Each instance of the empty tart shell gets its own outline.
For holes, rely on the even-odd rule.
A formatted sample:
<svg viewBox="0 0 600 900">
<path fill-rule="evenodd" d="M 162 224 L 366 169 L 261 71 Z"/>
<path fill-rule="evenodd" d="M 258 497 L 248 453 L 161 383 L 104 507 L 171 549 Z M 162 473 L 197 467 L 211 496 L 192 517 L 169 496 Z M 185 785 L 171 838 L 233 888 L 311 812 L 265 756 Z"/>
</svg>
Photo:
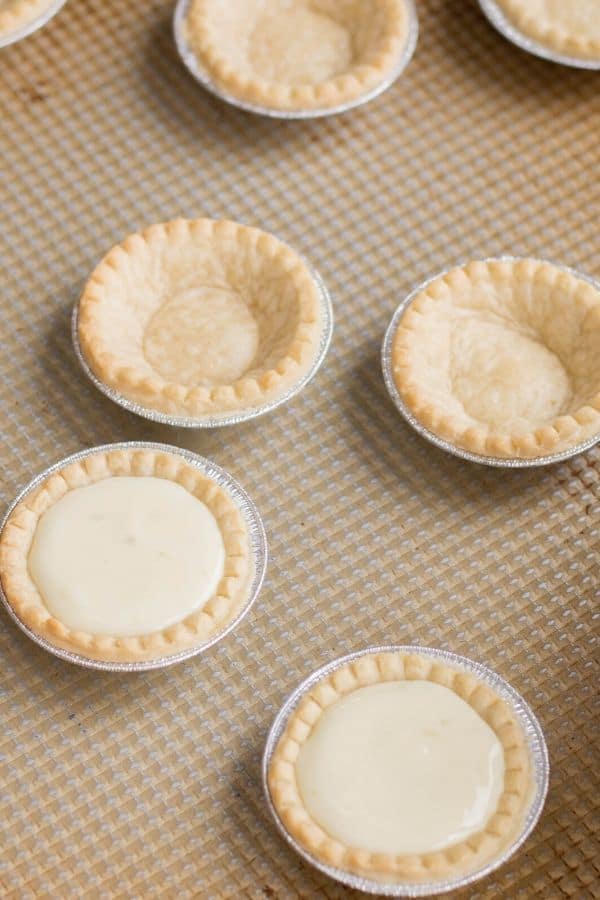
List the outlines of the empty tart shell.
<svg viewBox="0 0 600 900">
<path fill-rule="evenodd" d="M 0 583 L 6 600 L 19 621 L 54 647 L 94 660 L 116 662 L 138 662 L 176 654 L 202 644 L 225 629 L 234 620 L 245 600 L 252 573 L 249 538 L 243 515 L 230 494 L 213 479 L 177 454 L 154 449 L 114 449 L 102 448 L 75 461 L 66 461 L 64 466 L 54 471 L 15 505 L 0 534 Z M 29 564 L 29 556 L 39 523 L 46 512 L 70 492 L 102 481 L 123 477 L 163 479 L 174 482 L 203 503 L 214 517 L 222 538 L 224 550 L 223 574 L 214 592 L 202 606 L 183 620 L 164 629 L 132 636 L 90 633 L 70 627 L 52 613 L 32 576 Z"/>
<path fill-rule="evenodd" d="M 429 283 L 406 308 L 391 339 L 392 378 L 405 405 L 426 429 L 457 447 L 482 456 L 506 458 L 538 458 L 567 451 L 600 436 L 600 292 L 592 283 L 555 265 L 531 259 L 474 262 L 452 270 Z"/>
<path fill-rule="evenodd" d="M 496 0 L 500 8 L 512 24 L 523 34 L 557 53 L 586 60 L 600 60 L 600 4 L 595 0 L 528 0 Z"/>
<path fill-rule="evenodd" d="M 319 356 L 322 325 L 322 296 L 318 281 L 298 254 L 270 234 L 229 221 L 178 219 L 127 237 L 104 257 L 87 282 L 78 306 L 77 337 L 82 356 L 97 379 L 129 401 L 156 412 L 180 417 L 199 418 L 254 409 L 277 400 L 305 378 Z"/>
<path fill-rule="evenodd" d="M 0 35 L 17 30 L 27 25 L 47 10 L 51 4 L 51 0 L 4 0 L 0 5 Z"/>
<path fill-rule="evenodd" d="M 203 67 L 219 88 L 240 101 L 281 110 L 324 109 L 349 103 L 377 88 L 392 72 L 408 41 L 410 26 L 410 10 L 405 0 L 287 0 L 229 0 L 226 12 L 220 0 L 191 0 L 186 25 L 187 41 Z"/>
</svg>

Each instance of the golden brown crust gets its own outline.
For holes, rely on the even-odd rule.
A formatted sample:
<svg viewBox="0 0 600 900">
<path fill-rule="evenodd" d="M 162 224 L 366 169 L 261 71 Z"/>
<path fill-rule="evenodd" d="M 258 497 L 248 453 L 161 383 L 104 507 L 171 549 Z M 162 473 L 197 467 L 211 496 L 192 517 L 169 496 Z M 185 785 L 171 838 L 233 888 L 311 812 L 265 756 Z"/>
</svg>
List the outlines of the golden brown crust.
<svg viewBox="0 0 600 900">
<path fill-rule="evenodd" d="M 570 32 L 547 16 L 541 16 L 533 12 L 527 0 L 498 0 L 499 5 L 516 28 L 527 36 L 549 48 L 566 56 L 577 57 L 588 60 L 600 60 L 600 40 L 585 33 L 578 34 Z M 600 19 L 600 6 L 597 13 Z"/>
<path fill-rule="evenodd" d="M 531 781 L 529 756 L 523 732 L 510 708 L 493 690 L 473 676 L 432 659 L 413 654 L 392 651 L 366 655 L 338 669 L 318 682 L 305 696 L 288 721 L 287 726 L 274 751 L 268 774 L 269 791 L 279 817 L 291 835 L 316 858 L 329 865 L 369 877 L 392 878 L 418 882 L 436 880 L 456 875 L 492 859 L 511 841 L 521 825 Z M 295 773 L 295 763 L 302 744 L 306 741 L 324 709 L 346 694 L 359 688 L 378 683 L 405 679 L 433 681 L 452 690 L 472 707 L 494 731 L 504 750 L 505 766 L 504 789 L 495 812 L 483 831 L 443 851 L 420 855 L 401 855 L 377 854 L 343 844 L 326 833 L 310 816 L 300 796 Z"/>
<path fill-rule="evenodd" d="M 31 22 L 44 12 L 50 5 L 50 0 L 13 0 L 6 5 L 0 8 L 0 34 L 4 34 L 21 28 Z"/>
<path fill-rule="evenodd" d="M 321 328 L 320 291 L 310 271 L 299 255 L 270 234 L 229 221 L 179 219 L 150 227 L 138 234 L 132 234 L 110 250 L 90 276 L 80 300 L 78 314 L 78 339 L 83 356 L 96 376 L 105 384 L 136 403 L 175 416 L 202 417 L 259 406 L 280 396 L 306 374 L 317 355 Z M 133 308 L 131 283 L 142 278 L 170 254 L 179 254 L 176 264 L 180 269 L 182 257 L 192 275 L 197 252 L 218 268 L 220 281 L 247 279 L 251 285 L 259 272 L 265 286 L 260 295 L 261 315 L 273 317 L 281 333 L 275 335 L 274 344 L 280 350 L 256 362 L 252 369 L 230 383 L 208 385 L 179 383 L 167 380 L 140 355 L 138 348 L 124 347 L 121 337 L 126 330 L 116 323 L 119 309 Z M 168 277 L 169 260 L 155 281 Z M 138 294 L 143 298 L 145 289 L 142 285 Z M 221 252 L 226 258 L 225 262 L 218 257 Z M 141 308 L 141 300 L 134 309 Z"/>
<path fill-rule="evenodd" d="M 133 662 L 168 656 L 202 643 L 221 630 L 234 618 L 241 604 L 250 574 L 250 565 L 247 533 L 242 515 L 229 495 L 215 482 L 177 455 L 149 449 L 120 449 L 99 452 L 66 466 L 50 476 L 14 508 L 0 536 L 0 581 L 7 600 L 18 618 L 30 629 L 56 646 L 96 660 Z M 215 592 L 202 609 L 163 631 L 132 637 L 106 636 L 73 631 L 51 615 L 29 574 L 27 560 L 37 523 L 44 512 L 70 490 L 111 477 L 124 476 L 152 476 L 176 482 L 204 503 L 215 517 L 222 535 L 225 551 L 224 574 Z"/>
<path fill-rule="evenodd" d="M 558 453 L 576 446 L 600 434 L 600 374 L 594 372 L 600 357 L 600 292 L 587 282 L 551 264 L 531 259 L 473 262 L 457 268 L 434 280 L 416 296 L 401 318 L 392 343 L 392 364 L 394 381 L 405 404 L 419 421 L 430 431 L 457 446 L 480 455 L 504 458 L 533 458 Z M 476 291 L 493 296 L 489 308 L 494 317 L 509 324 L 515 322 L 515 336 L 529 324 L 522 319 L 535 316 L 536 296 L 543 297 L 550 331 L 560 332 L 563 338 L 571 319 L 573 335 L 568 351 L 572 358 L 562 360 L 565 371 L 572 377 L 575 364 L 581 369 L 586 360 L 589 365 L 589 390 L 575 390 L 572 405 L 542 424 L 516 431 L 461 414 L 465 411 L 451 408 L 452 377 L 448 377 L 444 391 L 429 391 L 422 362 L 429 329 L 444 316 L 450 317 L 457 308 L 462 316 L 467 305 L 466 296 Z M 511 295 L 518 290 L 523 297 L 521 308 Z M 554 322 L 548 312 L 549 307 L 553 310 Z"/>
<path fill-rule="evenodd" d="M 407 41 L 408 29 L 408 12 L 405 0 L 378 0 L 385 17 L 385 33 L 374 51 L 356 62 L 345 72 L 316 84 L 284 84 L 239 71 L 231 59 L 223 53 L 215 36 L 207 25 L 207 15 L 214 0 L 192 0 L 186 24 L 189 41 L 202 64 L 219 86 L 237 99 L 261 106 L 282 110 L 327 109 L 355 100 L 381 84 L 397 62 Z M 364 1 L 355 5 L 367 16 L 371 16 L 374 10 Z"/>
</svg>

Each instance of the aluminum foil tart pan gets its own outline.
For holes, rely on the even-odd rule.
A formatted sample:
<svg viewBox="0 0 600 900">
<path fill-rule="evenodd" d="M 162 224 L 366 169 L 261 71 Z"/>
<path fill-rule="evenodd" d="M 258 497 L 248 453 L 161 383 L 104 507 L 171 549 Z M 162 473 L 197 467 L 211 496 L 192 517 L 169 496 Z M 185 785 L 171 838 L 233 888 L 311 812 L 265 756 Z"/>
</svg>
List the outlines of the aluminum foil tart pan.
<svg viewBox="0 0 600 900">
<path fill-rule="evenodd" d="M 408 65 L 414 53 L 418 38 L 418 19 L 414 0 L 405 0 L 409 16 L 409 25 L 406 43 L 393 69 L 383 81 L 374 88 L 349 102 L 332 107 L 292 110 L 285 110 L 253 104 L 239 99 L 219 87 L 212 79 L 188 43 L 185 31 L 185 21 L 192 0 L 178 0 L 174 16 L 174 32 L 175 42 L 181 59 L 194 78 L 208 91 L 218 98 L 244 111 L 280 119 L 307 119 L 324 117 L 342 113 L 363 105 L 386 91 L 399 77 Z"/>
<path fill-rule="evenodd" d="M 581 69 L 600 70 L 600 59 L 584 59 L 562 54 L 531 38 L 519 30 L 508 18 L 503 10 L 495 0 L 479 0 L 479 4 L 483 13 L 492 25 L 506 38 L 520 48 L 538 57 L 560 64 Z"/>
<path fill-rule="evenodd" d="M 94 447 L 74 454 L 53 465 L 36 476 L 18 495 L 8 509 L 0 524 L 0 535 L 12 511 L 19 502 L 51 475 L 68 465 L 98 453 L 112 450 L 149 449 L 178 455 L 212 479 L 231 496 L 243 515 L 248 533 L 252 574 L 243 603 L 234 619 L 220 631 L 201 644 L 175 654 L 137 662 L 110 662 L 94 659 L 57 647 L 28 628 L 17 616 L 4 594 L 0 581 L 0 599 L 14 622 L 30 639 L 53 655 L 74 664 L 87 668 L 119 672 L 132 672 L 163 668 L 181 662 L 204 652 L 234 630 L 248 613 L 260 592 L 267 568 L 267 540 L 262 520 L 254 503 L 234 478 L 221 468 L 207 459 L 184 449 L 165 444 L 150 442 L 124 442 Z"/>
<path fill-rule="evenodd" d="M 21 27 L 5 33 L 0 33 L 0 48 L 10 45 L 19 41 L 35 32 L 49 22 L 59 11 L 65 4 L 67 0 L 54 0 L 54 2 L 49 2 L 47 6 L 40 15 L 22 25 Z"/>
<path fill-rule="evenodd" d="M 392 362 L 392 349 L 393 339 L 403 315 L 414 299 L 434 281 L 451 271 L 454 266 L 440 272 L 419 285 L 398 306 L 387 328 L 382 347 L 381 360 L 384 379 L 387 390 L 396 408 L 417 433 L 439 448 L 462 459 L 484 465 L 501 468 L 528 468 L 555 464 L 574 457 L 596 445 L 600 440 L 600 435 L 594 436 L 582 443 L 558 453 L 538 457 L 524 458 L 506 458 L 487 456 L 462 449 L 429 430 L 416 418 L 404 402 L 394 380 Z M 593 285 L 596 289 L 600 290 L 600 282 L 571 268 L 555 263 L 551 264 Z M 507 261 L 511 262 L 518 261 L 517 257 L 504 256 L 485 259 L 484 262 Z M 463 265 L 459 262 L 457 266 Z"/>
<path fill-rule="evenodd" d="M 418 646 L 375 646 L 344 656 L 318 669 L 299 685 L 282 706 L 269 733 L 262 761 L 262 779 L 267 805 L 281 834 L 299 855 L 316 868 L 330 877 L 352 888 L 371 894 L 394 897 L 420 897 L 436 895 L 459 889 L 485 877 L 505 863 L 521 847 L 536 825 L 543 809 L 549 785 L 549 759 L 545 739 L 539 722 L 526 702 L 508 683 L 487 667 L 450 652 Z M 274 750 L 287 725 L 289 717 L 305 696 L 320 680 L 348 663 L 368 655 L 384 652 L 413 653 L 438 660 L 454 668 L 472 674 L 490 686 L 512 709 L 526 737 L 533 771 L 533 788 L 521 830 L 512 843 L 501 856 L 477 870 L 449 880 L 425 883 L 373 880 L 330 866 L 313 857 L 288 833 L 273 804 L 268 787 L 268 773 Z"/>
<path fill-rule="evenodd" d="M 321 329 L 317 354 L 309 370 L 283 394 L 268 402 L 244 410 L 200 417 L 174 416 L 139 404 L 129 399 L 99 379 L 91 369 L 82 352 L 78 336 L 78 302 L 74 307 L 71 319 L 71 337 L 77 359 L 84 372 L 94 385 L 106 396 L 121 407 L 146 419 L 174 427 L 200 429 L 234 425 L 254 419 L 283 405 L 303 390 L 319 371 L 326 357 L 332 338 L 334 321 L 333 308 L 329 292 L 321 276 L 311 267 L 311 273 L 318 287 L 320 295 Z"/>
</svg>

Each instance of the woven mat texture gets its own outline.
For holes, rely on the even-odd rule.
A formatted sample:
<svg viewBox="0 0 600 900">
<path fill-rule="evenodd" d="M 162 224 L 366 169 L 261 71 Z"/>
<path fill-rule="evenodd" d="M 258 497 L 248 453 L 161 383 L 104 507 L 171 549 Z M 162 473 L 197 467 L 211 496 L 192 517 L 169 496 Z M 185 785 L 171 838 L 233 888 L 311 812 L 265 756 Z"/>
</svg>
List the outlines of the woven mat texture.
<svg viewBox="0 0 600 900">
<path fill-rule="evenodd" d="M 413 642 L 466 654 L 500 672 L 527 698 L 545 727 L 552 763 L 551 789 L 540 825 L 521 852 L 499 872 L 455 897 L 470 898 L 598 898 L 598 778 L 597 629 L 600 499 L 600 451 L 596 449 L 568 463 L 536 471 L 497 471 L 459 461 L 428 445 L 400 420 L 384 391 L 378 358 L 383 333 L 394 308 L 415 284 L 455 262 L 505 253 L 546 257 L 600 277 L 600 74 L 571 70 L 531 58 L 496 35 L 471 0 L 419 0 L 421 34 L 415 58 L 401 80 L 377 101 L 341 117 L 301 123 L 271 121 L 236 111 L 202 92 L 179 63 L 171 35 L 172 4 L 163 0 L 71 0 L 44 30 L 0 53 L 1 168 L 0 431 L 1 501 L 6 504 L 34 474 L 72 451 L 110 441 L 153 439 L 191 448 L 217 461 L 241 481 L 262 512 L 270 543 L 269 575 L 257 605 L 236 632 L 203 656 L 167 670 L 128 676 L 82 670 L 49 656 L 0 614 L 0 783 L 0 895 L 9 898 L 336 898 L 361 896 L 312 871 L 282 842 L 269 818 L 261 790 L 259 762 L 267 731 L 285 696 L 313 669 L 346 652 L 376 644 Z M 317 379 L 289 405 L 253 423 L 203 434 L 155 426 L 117 408 L 83 379 L 70 346 L 69 313 L 86 276 L 104 251 L 129 231 L 180 215 L 227 217 L 272 231 L 307 256 L 323 275 L 332 293 L 337 319 L 332 349 Z"/>
</svg>

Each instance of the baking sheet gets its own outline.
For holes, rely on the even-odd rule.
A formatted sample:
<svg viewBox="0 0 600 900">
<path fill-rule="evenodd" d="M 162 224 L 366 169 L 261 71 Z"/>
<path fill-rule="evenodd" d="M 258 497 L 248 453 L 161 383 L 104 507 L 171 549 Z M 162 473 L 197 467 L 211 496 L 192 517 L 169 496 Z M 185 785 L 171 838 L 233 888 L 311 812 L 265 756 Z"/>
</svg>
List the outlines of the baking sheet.
<svg viewBox="0 0 600 900">
<path fill-rule="evenodd" d="M 420 0 L 420 38 L 415 57 L 401 79 L 379 99 L 346 115 L 312 122 L 275 122 L 235 110 L 204 93 L 183 68 L 172 43 L 172 4 L 159 0 L 71 0 L 43 30 L 0 53 L 2 197 L 0 335 L 0 491 L 5 505 L 38 470 L 87 446 L 119 440 L 157 440 L 191 448 L 238 477 L 261 511 L 269 538 L 270 566 L 260 599 L 237 630 L 205 655 L 168 670 L 125 676 L 80 670 L 47 655 L 0 614 L 0 781 L 4 787 L 1 824 L 0 893 L 10 898 L 55 897 L 359 898 L 304 864 L 282 841 L 270 819 L 261 790 L 260 759 L 266 735 L 283 698 L 312 670 L 346 652 L 381 643 L 417 643 L 462 653 L 489 666 L 512 683 L 536 712 L 547 736 L 553 773 L 547 805 L 536 832 L 508 865 L 457 898 L 553 898 L 594 896 L 600 888 L 594 862 L 599 825 L 592 806 L 598 792 L 595 640 L 599 566 L 600 454 L 597 448 L 572 461 L 542 470 L 496 471 L 455 459 L 425 442 L 402 421 L 385 392 L 379 362 L 380 343 L 393 310 L 414 285 L 459 260 L 506 254 L 550 257 L 599 278 L 600 160 L 600 75 L 545 63 L 516 49 L 492 29 L 472 0 Z M 179 215 L 228 217 L 273 231 L 312 261 L 331 291 L 337 321 L 332 348 L 316 379 L 291 403 L 260 419 L 232 428 L 196 433 L 144 422 L 102 397 L 79 371 L 70 343 L 69 316 L 85 278 L 107 249 L 129 231 Z"/>
</svg>

